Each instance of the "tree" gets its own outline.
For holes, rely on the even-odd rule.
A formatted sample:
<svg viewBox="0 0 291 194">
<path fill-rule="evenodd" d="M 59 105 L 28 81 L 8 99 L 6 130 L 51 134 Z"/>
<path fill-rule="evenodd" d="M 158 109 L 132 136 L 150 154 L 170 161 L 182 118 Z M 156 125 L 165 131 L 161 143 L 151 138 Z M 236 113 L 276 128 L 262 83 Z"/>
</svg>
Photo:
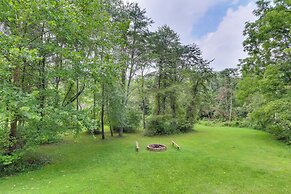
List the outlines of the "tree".
<svg viewBox="0 0 291 194">
<path fill-rule="evenodd" d="M 128 28 L 125 23 L 112 21 L 108 9 L 111 5 L 105 2 L 97 1 L 59 1 L 45 0 L 40 2 L 36 1 L 1 1 L 0 6 L 0 24 L 1 28 L 0 37 L 0 75 L 1 93 L 0 110 L 6 114 L 0 115 L 0 137 L 1 141 L 0 154 L 0 164 L 10 164 L 21 158 L 24 153 L 34 145 L 53 140 L 59 135 L 66 131 L 77 133 L 85 127 L 86 114 L 87 110 L 81 110 L 80 107 L 88 106 L 88 104 L 80 105 L 87 88 L 91 88 L 99 82 L 102 86 L 106 86 L 106 75 L 118 76 L 112 73 L 119 67 L 114 59 L 112 52 L 116 47 L 122 44 L 121 31 Z M 102 98 L 103 115 L 104 114 L 106 99 Z M 105 87 L 101 87 L 104 95 Z M 107 52 L 100 52 L 103 48 Z M 94 94 L 94 103 L 96 98 Z"/>
<path fill-rule="evenodd" d="M 153 51 L 155 55 L 155 68 L 157 69 L 156 76 L 156 90 L 157 88 L 156 96 L 155 115 L 163 115 L 167 114 L 167 99 L 171 100 L 170 107 L 172 111 L 172 116 L 175 117 L 176 111 L 176 107 L 175 90 L 174 86 L 177 79 L 177 68 L 178 62 L 180 55 L 181 44 L 178 35 L 174 31 L 167 26 L 161 26 L 158 30 L 154 35 L 153 40 L 154 42 L 153 47 Z"/>
<path fill-rule="evenodd" d="M 207 61 L 203 59 L 201 50 L 199 49 L 197 45 L 193 44 L 192 45 L 188 45 L 184 47 L 182 58 L 182 62 L 180 78 L 181 83 L 184 82 L 188 83 L 185 86 L 189 93 L 190 99 L 185 99 L 184 101 L 189 103 L 187 105 L 186 118 L 193 126 L 195 119 L 197 119 L 198 113 L 201 108 L 201 102 L 203 97 L 208 91 L 208 86 L 212 79 L 213 75 L 212 69 L 208 66 L 211 61 Z"/>
<path fill-rule="evenodd" d="M 222 84 L 220 88 L 219 87 L 218 95 L 217 97 L 219 102 L 218 109 L 222 114 L 221 116 L 222 116 L 224 120 L 232 121 L 233 116 L 233 110 L 235 103 L 235 90 L 238 78 L 238 74 L 237 69 L 235 69 L 229 68 L 231 69 L 226 69 L 220 72 L 219 75 L 221 78 Z"/>
<path fill-rule="evenodd" d="M 291 69 L 290 62 L 291 55 L 290 50 L 291 43 L 290 32 L 291 21 L 290 10 L 290 1 L 282 0 L 277 0 L 272 3 L 264 0 L 257 1 L 258 8 L 254 12 L 258 18 L 255 22 L 247 23 L 244 33 L 246 37 L 244 44 L 244 49 L 248 52 L 249 56 L 241 61 L 243 79 L 239 84 L 238 98 L 242 101 L 248 101 L 257 97 L 259 98 L 249 111 L 249 116 L 252 122 L 255 127 L 267 130 L 276 134 L 281 139 L 283 139 L 290 143 L 290 126 L 285 124 L 278 125 L 278 130 L 285 132 L 279 135 L 274 129 L 269 121 L 273 118 L 278 118 L 277 115 L 284 115 L 283 107 L 290 106 Z M 281 119 L 275 122 L 289 123 L 291 119 L 287 117 L 280 117 Z M 256 83 L 249 84 L 251 81 L 255 81 Z M 277 111 L 274 110 L 276 106 Z"/>
<path fill-rule="evenodd" d="M 181 132 L 186 132 L 192 130 L 200 106 L 203 93 L 207 91 L 208 83 L 212 76 L 212 71 L 208 65 L 210 62 L 203 59 L 201 52 L 195 44 L 186 46 L 182 46 L 176 33 L 167 26 L 162 26 L 153 36 L 153 47 L 155 75 L 155 84 L 154 89 L 155 93 L 154 108 L 153 114 L 149 120 L 148 129 L 149 133 L 158 134 Z"/>
<path fill-rule="evenodd" d="M 143 68 L 146 63 L 144 62 L 146 53 L 144 47 L 147 37 L 149 33 L 148 27 L 152 24 L 152 20 L 145 15 L 146 11 L 141 9 L 136 3 L 129 3 L 123 4 L 119 2 L 119 6 L 118 9 L 112 11 L 115 20 L 118 21 L 128 22 L 128 29 L 122 32 L 121 33 L 124 40 L 124 45 L 120 47 L 117 51 L 119 56 L 119 62 L 121 66 L 120 84 L 124 94 L 123 101 L 124 106 L 123 110 L 125 110 L 124 114 L 125 116 L 123 124 L 118 126 L 112 127 L 119 131 L 120 136 L 122 136 L 123 131 L 127 131 L 132 130 L 130 126 L 131 121 L 127 120 L 130 116 L 132 111 L 137 113 L 138 111 L 136 107 L 132 108 L 131 96 L 133 92 L 134 88 L 132 86 L 141 69 Z M 131 105 L 128 106 L 129 102 Z"/>
</svg>

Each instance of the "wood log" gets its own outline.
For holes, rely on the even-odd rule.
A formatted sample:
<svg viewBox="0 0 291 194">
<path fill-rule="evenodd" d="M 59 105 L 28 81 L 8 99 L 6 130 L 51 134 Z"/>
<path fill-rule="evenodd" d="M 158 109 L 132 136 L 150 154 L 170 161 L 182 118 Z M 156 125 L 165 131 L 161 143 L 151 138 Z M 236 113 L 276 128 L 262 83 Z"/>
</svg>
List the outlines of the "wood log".
<svg viewBox="0 0 291 194">
<path fill-rule="evenodd" d="M 175 147 L 176 147 L 179 151 L 180 147 L 176 142 L 172 141 L 172 145 Z"/>
<path fill-rule="evenodd" d="M 136 152 L 140 151 L 139 150 L 139 145 L 137 141 L 136 142 L 136 146 L 135 144 Z"/>
</svg>

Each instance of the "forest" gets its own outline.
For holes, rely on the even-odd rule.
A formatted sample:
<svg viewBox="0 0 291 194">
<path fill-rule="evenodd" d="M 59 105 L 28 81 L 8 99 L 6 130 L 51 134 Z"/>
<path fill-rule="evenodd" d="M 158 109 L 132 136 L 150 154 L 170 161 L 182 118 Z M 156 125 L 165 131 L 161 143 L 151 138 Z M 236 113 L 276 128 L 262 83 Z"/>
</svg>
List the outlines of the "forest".
<svg viewBox="0 0 291 194">
<path fill-rule="evenodd" d="M 242 44 L 248 56 L 240 61 L 236 68 L 230 68 L 217 72 L 209 66 L 216 59 L 205 59 L 197 44 L 183 45 L 178 34 L 167 25 L 161 26 L 155 31 L 151 31 L 150 27 L 154 22 L 137 3 L 125 3 L 119 0 L 71 0 L 20 0 L 1 0 L 0 5 L 0 168 L 3 172 L 10 167 L 22 162 L 22 158 L 28 153 L 36 149 L 41 145 L 59 142 L 67 135 L 73 135 L 76 139 L 81 134 L 85 133 L 99 139 L 106 139 L 112 136 L 117 136 L 127 138 L 125 134 L 140 133 L 148 137 L 186 133 L 196 131 L 196 125 L 240 127 L 259 129 L 272 134 L 279 141 L 291 145 L 291 4 L 290 0 L 276 0 L 272 2 L 265 0 L 257 0 L 257 8 L 254 12 L 257 21 L 246 23 L 244 32 L 245 40 Z"/>
</svg>

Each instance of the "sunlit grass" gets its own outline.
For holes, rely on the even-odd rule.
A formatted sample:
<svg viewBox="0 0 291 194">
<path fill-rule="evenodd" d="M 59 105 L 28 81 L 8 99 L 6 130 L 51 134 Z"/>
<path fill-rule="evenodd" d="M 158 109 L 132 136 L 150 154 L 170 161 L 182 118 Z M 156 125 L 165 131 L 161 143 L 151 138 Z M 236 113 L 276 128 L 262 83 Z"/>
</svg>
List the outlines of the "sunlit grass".
<svg viewBox="0 0 291 194">
<path fill-rule="evenodd" d="M 52 159 L 53 163 L 38 170 L 0 179 L 0 193 L 291 193 L 291 148 L 277 141 L 269 134 L 259 131 L 248 129 L 197 126 L 196 132 L 172 136 L 158 137 L 145 137 L 140 134 L 126 135 L 122 138 L 115 137 L 111 138 L 107 135 L 107 139 L 103 141 L 99 137 L 95 138 L 82 134 L 79 139 L 68 138 L 63 142 L 58 144 L 42 146 L 39 151 L 46 154 Z M 147 152 L 146 147 L 149 143 L 161 143 L 168 146 L 168 151 L 159 153 Z M 182 148 L 179 152 L 171 146 L 171 140 L 175 140 Z M 139 153 L 135 152 L 135 141 L 139 142 L 141 149 Z"/>
</svg>

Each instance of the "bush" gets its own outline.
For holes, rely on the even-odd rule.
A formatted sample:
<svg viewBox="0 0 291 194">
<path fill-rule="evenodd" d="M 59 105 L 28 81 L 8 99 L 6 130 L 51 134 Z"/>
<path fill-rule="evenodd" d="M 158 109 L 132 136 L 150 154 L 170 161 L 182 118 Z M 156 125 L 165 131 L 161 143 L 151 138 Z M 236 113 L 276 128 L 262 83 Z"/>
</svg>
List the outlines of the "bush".
<svg viewBox="0 0 291 194">
<path fill-rule="evenodd" d="M 250 116 L 251 120 L 256 128 L 260 129 L 265 130 L 273 134 L 279 139 L 289 144 L 291 144 L 291 112 L 290 108 L 291 104 L 291 98 L 289 97 L 290 98 L 285 98 L 273 101 L 263 106 L 259 109 L 250 114 Z"/>
<path fill-rule="evenodd" d="M 43 155 L 38 154 L 34 153 L 33 154 L 31 153 L 32 154 L 27 154 L 23 157 L 17 160 L 14 160 L 14 162 L 5 165 L 5 162 L 1 162 L 0 165 L 0 177 L 3 176 L 14 175 L 12 174 L 29 171 L 33 170 L 38 169 L 43 166 L 50 163 L 51 161 L 49 158 Z"/>
<path fill-rule="evenodd" d="M 248 127 L 252 127 L 252 125 L 251 125 L 249 120 L 247 119 L 242 119 L 240 120 L 227 121 L 215 120 L 202 120 L 198 122 L 201 124 L 207 126 L 211 126 L 211 127 L 215 126 L 218 127 L 216 126 L 223 127 L 225 126 L 230 127 L 237 127 L 241 128 Z"/>
<path fill-rule="evenodd" d="M 140 112 L 137 111 L 133 109 L 129 109 L 123 114 L 125 114 L 123 120 L 121 118 L 121 121 L 117 122 L 112 122 L 113 124 L 113 131 L 115 132 L 119 132 L 120 129 L 123 128 L 123 132 L 126 133 L 132 133 L 136 132 L 140 125 L 141 116 Z"/>
<path fill-rule="evenodd" d="M 92 134 L 96 135 L 101 134 L 101 123 L 99 119 L 96 120 L 92 119 L 88 116 L 86 117 L 85 117 L 83 121 L 84 125 L 84 127 L 88 130 L 86 131 L 90 134 Z"/>
<path fill-rule="evenodd" d="M 183 133 L 191 131 L 193 129 L 193 125 L 189 122 L 184 119 L 175 119 L 170 115 L 159 115 L 155 116 L 152 116 L 147 119 L 147 125 L 145 133 L 145 135 L 151 136 L 158 135 L 166 135 L 178 133 Z"/>
<path fill-rule="evenodd" d="M 182 132 L 183 133 L 189 132 L 193 130 L 193 124 L 192 124 L 188 121 L 185 119 L 179 119 L 177 125 L 178 123 L 177 127 L 178 131 Z"/>
<path fill-rule="evenodd" d="M 156 116 L 152 116 L 147 119 L 147 123 L 146 130 L 145 134 L 149 136 L 159 135 L 163 135 L 175 133 L 175 128 L 172 124 L 177 125 L 174 123 L 169 121 L 171 116 L 163 115 L 158 115 Z"/>
<path fill-rule="evenodd" d="M 200 119 L 199 124 L 212 127 L 213 126 L 219 126 L 215 120 L 207 120 L 203 119 L 205 120 L 201 120 Z"/>
<path fill-rule="evenodd" d="M 124 130 L 124 132 L 128 133 L 132 133 L 134 132 L 139 128 L 140 124 L 141 117 L 140 113 L 136 111 L 131 110 L 129 111 L 128 112 L 126 116 L 126 120 Z"/>
</svg>

